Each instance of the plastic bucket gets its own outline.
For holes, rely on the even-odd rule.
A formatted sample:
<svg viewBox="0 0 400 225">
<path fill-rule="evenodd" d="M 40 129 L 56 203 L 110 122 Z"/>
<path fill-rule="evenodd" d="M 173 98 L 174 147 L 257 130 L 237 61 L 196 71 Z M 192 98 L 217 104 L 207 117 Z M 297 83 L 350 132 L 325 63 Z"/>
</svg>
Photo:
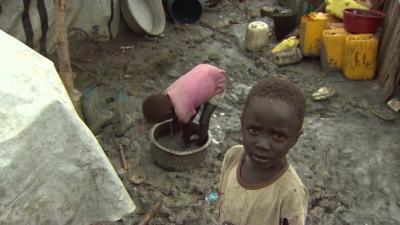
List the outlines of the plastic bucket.
<svg viewBox="0 0 400 225">
<path fill-rule="evenodd" d="M 181 23 L 194 23 L 199 21 L 203 12 L 203 7 L 204 5 L 203 0 L 167 0 L 167 12 L 174 22 Z"/>
<path fill-rule="evenodd" d="M 383 22 L 386 16 L 383 12 L 376 10 L 349 9 L 345 9 L 344 12 L 344 27 L 346 31 L 352 33 L 356 34 L 369 33 L 375 33 L 376 31 Z"/>
</svg>

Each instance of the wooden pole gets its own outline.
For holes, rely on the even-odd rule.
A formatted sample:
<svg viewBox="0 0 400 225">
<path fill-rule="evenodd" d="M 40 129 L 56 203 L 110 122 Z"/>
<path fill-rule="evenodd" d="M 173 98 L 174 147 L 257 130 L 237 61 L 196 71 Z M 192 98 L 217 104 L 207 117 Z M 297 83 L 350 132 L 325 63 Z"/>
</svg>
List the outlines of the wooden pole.
<svg viewBox="0 0 400 225">
<path fill-rule="evenodd" d="M 161 203 L 159 202 L 157 202 L 145 215 L 142 220 L 138 225 L 147 225 L 151 220 L 152 219 L 155 217 L 157 212 L 161 206 Z"/>
<path fill-rule="evenodd" d="M 62 81 L 66 89 L 71 100 L 75 107 L 75 109 L 80 117 L 83 118 L 80 100 L 81 93 L 74 88 L 74 82 L 75 74 L 73 73 L 70 58 L 67 31 L 65 23 L 66 12 L 65 11 L 66 6 L 65 5 L 65 0 L 55 0 L 57 31 L 58 36 L 57 47 L 57 53 L 59 65 L 59 74 Z"/>
<path fill-rule="evenodd" d="M 73 92 L 74 86 L 74 77 L 70 61 L 69 49 L 68 42 L 68 38 L 66 33 L 65 18 L 65 0 L 56 0 L 56 4 L 57 8 L 56 12 L 58 41 L 57 43 L 58 49 L 57 47 L 57 52 L 59 63 L 60 76 L 69 95 L 71 96 Z"/>
<path fill-rule="evenodd" d="M 121 143 L 119 146 L 119 151 L 122 164 L 122 165 L 124 169 L 124 170 L 128 172 L 129 171 L 129 167 L 126 159 L 125 152 L 125 148 Z"/>
<path fill-rule="evenodd" d="M 398 63 L 400 58 L 400 52 L 399 48 L 400 44 L 400 36 L 398 35 L 400 31 L 400 25 L 396 18 L 400 12 L 400 4 L 396 1 L 386 1 L 385 10 L 384 10 L 387 15 L 385 21 L 382 35 L 380 41 L 380 49 L 378 55 L 378 71 L 377 69 L 378 77 L 378 82 L 382 87 L 383 85 L 384 101 L 388 101 L 395 91 L 396 87 L 400 82 L 400 67 Z"/>
</svg>

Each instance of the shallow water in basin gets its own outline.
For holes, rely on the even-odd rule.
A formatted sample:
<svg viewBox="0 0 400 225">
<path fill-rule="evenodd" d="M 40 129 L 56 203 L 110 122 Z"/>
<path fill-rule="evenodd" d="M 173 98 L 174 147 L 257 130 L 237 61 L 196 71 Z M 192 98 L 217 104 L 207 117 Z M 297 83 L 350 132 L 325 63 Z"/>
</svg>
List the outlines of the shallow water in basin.
<svg viewBox="0 0 400 225">
<path fill-rule="evenodd" d="M 158 143 L 164 147 L 172 150 L 181 151 L 188 151 L 197 149 L 200 146 L 197 146 L 195 142 L 191 142 L 189 146 L 185 147 L 185 145 L 181 136 L 180 134 L 172 136 L 170 135 L 161 136 L 157 138 Z"/>
</svg>

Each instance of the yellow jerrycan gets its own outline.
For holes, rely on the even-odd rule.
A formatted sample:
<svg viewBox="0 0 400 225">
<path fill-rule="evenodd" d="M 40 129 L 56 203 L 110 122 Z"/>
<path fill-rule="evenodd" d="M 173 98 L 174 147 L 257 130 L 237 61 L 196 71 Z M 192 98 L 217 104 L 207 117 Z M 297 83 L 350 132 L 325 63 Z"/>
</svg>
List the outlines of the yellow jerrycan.
<svg viewBox="0 0 400 225">
<path fill-rule="evenodd" d="M 343 59 L 343 55 L 345 44 L 345 39 L 348 33 L 342 28 L 338 28 L 336 29 L 331 29 L 323 31 L 322 37 L 321 56 L 320 58 L 321 62 L 321 66 L 324 71 L 339 71 L 342 69 Z"/>
<path fill-rule="evenodd" d="M 320 51 L 322 35 L 323 31 L 327 28 L 328 19 L 328 15 L 325 13 L 311 13 L 306 15 L 301 18 L 301 24 L 300 43 L 301 49 L 304 56 L 320 56 Z"/>
<path fill-rule="evenodd" d="M 378 45 L 378 40 L 374 35 L 370 34 L 350 34 L 346 36 L 344 52 L 343 65 L 343 70 L 345 77 L 351 80 L 366 80 L 373 79 L 375 74 Z"/>
</svg>

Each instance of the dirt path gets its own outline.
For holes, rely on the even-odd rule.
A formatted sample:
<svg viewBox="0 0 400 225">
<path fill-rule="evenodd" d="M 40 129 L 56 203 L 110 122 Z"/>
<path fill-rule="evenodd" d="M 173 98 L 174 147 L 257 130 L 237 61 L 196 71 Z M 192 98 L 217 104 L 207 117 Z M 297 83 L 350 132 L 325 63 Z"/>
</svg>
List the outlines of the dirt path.
<svg viewBox="0 0 400 225">
<path fill-rule="evenodd" d="M 163 203 L 154 224 L 217 224 L 218 212 L 218 204 L 208 204 L 203 198 L 211 192 L 217 190 L 220 168 L 225 151 L 234 144 L 241 143 L 239 118 L 246 94 L 251 86 L 259 79 L 272 76 L 285 76 L 297 82 L 305 91 L 309 100 L 304 133 L 289 157 L 301 178 L 309 189 L 310 198 L 308 224 L 318 224 L 335 225 L 342 224 L 385 225 L 400 224 L 400 179 L 399 175 L 400 161 L 400 139 L 399 114 L 394 122 L 383 121 L 370 113 L 370 109 L 385 109 L 385 105 L 380 102 L 380 91 L 375 81 L 360 82 L 348 81 L 339 73 L 324 74 L 319 67 L 319 61 L 315 59 L 306 59 L 300 64 L 279 68 L 272 64 L 266 52 L 254 54 L 245 51 L 243 45 L 246 23 L 243 12 L 236 1 L 224 2 L 222 9 L 206 12 L 201 22 L 195 25 L 184 25 L 168 24 L 163 37 L 143 37 L 130 32 L 125 32 L 114 40 L 107 43 L 73 43 L 71 52 L 74 69 L 78 74 L 77 87 L 82 91 L 90 83 L 103 83 L 107 90 L 106 96 L 110 110 L 115 108 L 115 92 L 119 86 L 124 85 L 130 88 L 137 99 L 137 115 L 134 126 L 122 137 L 115 137 L 112 125 L 105 128 L 97 137 L 122 179 L 138 207 L 134 215 L 129 216 L 122 221 L 112 224 L 131 224 L 140 220 L 144 213 L 158 200 Z M 219 104 L 211 123 L 212 142 L 207 159 L 200 168 L 179 172 L 170 172 L 160 169 L 153 161 L 147 136 L 150 126 L 144 122 L 140 110 L 141 102 L 147 95 L 164 89 L 180 75 L 199 63 L 213 63 L 223 68 L 228 72 L 230 81 L 225 97 Z M 124 144 L 128 147 L 127 156 L 129 165 L 135 174 L 145 175 L 146 181 L 139 185 L 134 185 L 129 182 L 129 176 L 123 173 L 118 153 L 118 144 Z M 339 95 L 326 102 L 313 102 L 310 97 L 314 90 L 325 84 L 334 85 Z M 134 46 L 124 51 L 121 46 Z M 273 46 L 275 40 L 271 39 L 269 48 Z M 271 20 L 263 18 L 267 23 L 272 24 Z M 252 4 L 260 4 L 256 1 Z"/>
</svg>

